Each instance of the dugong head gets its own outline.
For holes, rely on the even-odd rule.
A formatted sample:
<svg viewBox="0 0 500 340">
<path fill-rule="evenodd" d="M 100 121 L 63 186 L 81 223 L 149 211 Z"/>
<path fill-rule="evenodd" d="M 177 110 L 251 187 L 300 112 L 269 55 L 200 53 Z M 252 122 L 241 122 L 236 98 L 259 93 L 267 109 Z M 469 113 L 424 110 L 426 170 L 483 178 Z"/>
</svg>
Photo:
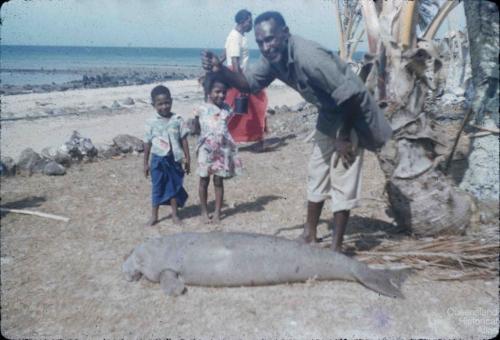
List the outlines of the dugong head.
<svg viewBox="0 0 500 340">
<path fill-rule="evenodd" d="M 126 281 L 136 281 L 140 279 L 142 275 L 142 272 L 141 272 L 137 262 L 134 250 L 133 248 L 128 254 L 124 257 L 125 261 L 122 266 L 122 272 L 124 273 Z"/>
</svg>

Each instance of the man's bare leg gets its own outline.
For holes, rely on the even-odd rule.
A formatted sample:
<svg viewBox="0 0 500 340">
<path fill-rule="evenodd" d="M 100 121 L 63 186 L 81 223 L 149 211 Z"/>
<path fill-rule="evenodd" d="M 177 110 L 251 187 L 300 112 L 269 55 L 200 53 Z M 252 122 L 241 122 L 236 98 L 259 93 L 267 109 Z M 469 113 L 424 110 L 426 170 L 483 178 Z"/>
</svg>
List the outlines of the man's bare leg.
<svg viewBox="0 0 500 340">
<path fill-rule="evenodd" d="M 350 213 L 350 210 L 344 210 L 340 211 L 334 213 L 333 217 L 333 221 L 332 242 L 331 249 L 336 252 L 342 252 L 342 246 L 343 238 L 346 228 Z"/>
<path fill-rule="evenodd" d="M 317 236 L 317 227 L 320 217 L 324 202 L 314 202 L 308 201 L 308 204 L 306 221 L 303 232 L 297 240 L 301 242 L 307 243 L 316 242 L 318 241 Z"/>
</svg>

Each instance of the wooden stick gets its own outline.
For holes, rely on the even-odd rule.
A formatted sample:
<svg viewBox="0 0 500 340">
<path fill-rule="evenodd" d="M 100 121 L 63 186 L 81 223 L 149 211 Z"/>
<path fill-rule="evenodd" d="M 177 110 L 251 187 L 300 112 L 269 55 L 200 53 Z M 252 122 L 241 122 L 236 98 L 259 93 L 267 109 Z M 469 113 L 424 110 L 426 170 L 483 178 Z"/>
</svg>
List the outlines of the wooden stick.
<svg viewBox="0 0 500 340">
<path fill-rule="evenodd" d="M 488 131 L 481 131 L 483 132 L 473 133 L 475 134 L 471 134 L 467 137 L 472 138 L 477 138 L 487 136 L 492 134 L 492 132 Z"/>
<path fill-rule="evenodd" d="M 483 131 L 487 131 L 495 134 L 499 134 L 500 132 L 500 130 L 498 129 L 489 128 L 483 127 L 476 125 L 472 124 L 468 124 L 471 126 L 475 128 Z"/>
<path fill-rule="evenodd" d="M 465 126 L 468 121 L 472 115 L 473 111 L 471 107 L 467 110 L 467 111 L 462 122 L 459 130 L 455 138 L 453 146 L 445 164 L 444 171 L 445 174 L 447 174 L 451 164 L 452 158 L 453 160 L 453 155 L 458 144 L 460 137 Z"/>
<path fill-rule="evenodd" d="M 70 219 L 66 217 L 56 215 L 45 213 L 33 211 L 17 209 L 1 208 L 0 207 L 0 211 L 5 212 L 17 213 L 22 214 L 32 215 L 42 217 L 68 222 Z"/>
</svg>

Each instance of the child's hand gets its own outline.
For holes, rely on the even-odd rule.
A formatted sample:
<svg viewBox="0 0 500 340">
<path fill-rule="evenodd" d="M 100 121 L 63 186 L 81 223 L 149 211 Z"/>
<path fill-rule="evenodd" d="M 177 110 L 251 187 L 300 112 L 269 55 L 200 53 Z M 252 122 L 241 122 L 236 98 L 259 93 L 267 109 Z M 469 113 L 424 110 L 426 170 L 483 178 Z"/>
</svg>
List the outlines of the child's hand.
<svg viewBox="0 0 500 340">
<path fill-rule="evenodd" d="M 186 174 L 189 174 L 190 172 L 190 161 L 188 160 L 184 160 L 184 167 Z"/>
<path fill-rule="evenodd" d="M 145 178 L 148 178 L 150 170 L 150 169 L 148 164 L 144 164 L 144 170 L 143 168 Z"/>
</svg>

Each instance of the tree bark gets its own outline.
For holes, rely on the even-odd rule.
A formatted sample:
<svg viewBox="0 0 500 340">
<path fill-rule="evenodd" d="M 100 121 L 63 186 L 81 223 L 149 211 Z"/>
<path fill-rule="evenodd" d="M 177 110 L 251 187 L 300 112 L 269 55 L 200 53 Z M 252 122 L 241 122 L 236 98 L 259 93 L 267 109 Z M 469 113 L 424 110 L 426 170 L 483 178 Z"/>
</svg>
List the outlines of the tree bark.
<svg viewBox="0 0 500 340">
<path fill-rule="evenodd" d="M 440 165 L 448 153 L 447 141 L 443 139 L 444 133 L 441 126 L 435 122 L 425 110 L 424 104 L 427 97 L 435 95 L 435 77 L 442 64 L 432 41 L 415 41 L 415 7 L 401 1 L 383 2 L 379 18 L 365 18 L 366 28 L 375 30 L 367 33 L 373 43 L 369 46 L 371 51 L 376 50 L 379 56 L 375 60 L 380 64 L 371 66 L 372 72 L 378 72 L 377 80 L 385 82 L 384 86 L 378 86 L 380 95 L 380 89 L 386 89 L 386 115 L 392 126 L 394 135 L 377 156 L 388 181 L 386 186 L 391 207 L 397 224 L 407 228 L 416 236 L 434 236 L 442 234 L 462 234 L 469 225 L 473 208 L 471 199 L 465 192 L 458 190 L 452 182 L 440 169 Z M 374 5 L 363 1 L 364 14 L 373 13 Z M 381 66 L 384 59 L 385 73 Z M 375 78 L 368 75 L 367 80 Z"/>
<path fill-rule="evenodd" d="M 464 1 L 464 7 L 469 38 L 472 75 L 472 80 L 475 91 L 472 104 L 475 124 L 481 127 L 491 129 L 499 127 L 499 72 L 498 68 L 499 40 L 499 9 L 494 2 L 484 1 Z M 460 186 L 470 192 L 475 196 L 481 199 L 493 199 L 498 200 L 499 194 L 499 150 L 498 133 L 474 139 L 469 159 L 469 167 Z"/>
</svg>

